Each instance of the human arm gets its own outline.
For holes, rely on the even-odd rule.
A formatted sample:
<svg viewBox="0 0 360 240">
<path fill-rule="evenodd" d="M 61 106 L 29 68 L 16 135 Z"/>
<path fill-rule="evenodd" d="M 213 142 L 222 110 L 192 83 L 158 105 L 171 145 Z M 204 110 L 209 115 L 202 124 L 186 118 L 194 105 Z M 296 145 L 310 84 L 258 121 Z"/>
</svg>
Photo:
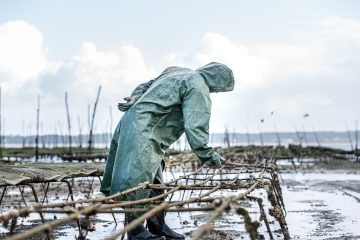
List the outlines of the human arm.
<svg viewBox="0 0 360 240">
<path fill-rule="evenodd" d="M 188 141 L 191 148 L 198 157 L 203 164 L 207 163 L 211 166 L 217 167 L 221 166 L 221 162 L 224 160 L 212 147 L 208 146 L 209 132 L 209 124 L 211 113 L 211 102 L 209 90 L 205 88 L 198 87 L 196 88 L 191 88 L 185 95 L 183 99 L 182 105 L 182 109 L 184 122 L 185 133 Z"/>
</svg>

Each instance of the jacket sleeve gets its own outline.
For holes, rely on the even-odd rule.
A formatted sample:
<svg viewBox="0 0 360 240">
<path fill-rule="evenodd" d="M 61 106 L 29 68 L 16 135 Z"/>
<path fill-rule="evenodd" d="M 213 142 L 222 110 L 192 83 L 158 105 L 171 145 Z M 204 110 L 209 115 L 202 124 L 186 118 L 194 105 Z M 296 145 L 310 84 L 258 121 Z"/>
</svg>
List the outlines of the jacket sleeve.
<svg viewBox="0 0 360 240">
<path fill-rule="evenodd" d="M 185 133 L 188 141 L 191 148 L 201 161 L 203 163 L 209 161 L 211 162 L 220 161 L 220 157 L 215 151 L 212 147 L 208 146 L 209 134 L 209 124 L 211 112 L 211 103 L 210 94 L 208 89 L 193 88 L 186 93 L 183 99 L 182 106 L 183 117 L 184 123 Z"/>
<path fill-rule="evenodd" d="M 136 98 L 137 101 L 150 87 L 156 80 L 156 79 L 157 78 L 153 79 L 147 82 L 141 84 L 136 87 L 131 94 L 131 98 L 132 97 Z"/>
</svg>

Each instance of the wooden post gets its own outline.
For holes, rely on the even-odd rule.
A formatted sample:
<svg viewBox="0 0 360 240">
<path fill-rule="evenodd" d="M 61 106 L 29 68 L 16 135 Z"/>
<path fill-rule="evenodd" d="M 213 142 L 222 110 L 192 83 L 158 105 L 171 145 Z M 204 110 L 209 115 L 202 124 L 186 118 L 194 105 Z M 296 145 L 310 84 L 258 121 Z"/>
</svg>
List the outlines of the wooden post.
<svg viewBox="0 0 360 240">
<path fill-rule="evenodd" d="M 68 101 L 68 94 L 69 93 L 65 92 L 65 104 L 67 116 L 68 127 L 69 141 L 69 154 L 73 153 L 72 152 L 72 144 L 71 127 L 71 123 L 69 110 Z"/>
<path fill-rule="evenodd" d="M 93 134 L 94 120 L 96 112 L 96 110 L 100 94 L 101 90 L 101 84 L 98 89 L 96 100 L 94 106 L 91 122 L 90 129 L 88 145 L 88 149 L 91 150 L 93 146 Z"/>
<path fill-rule="evenodd" d="M 356 162 L 359 162 L 358 147 L 358 139 L 359 141 L 358 132 L 358 121 L 356 118 L 355 123 L 355 150 L 356 158 Z"/>
<path fill-rule="evenodd" d="M 35 147 L 35 152 L 36 160 L 38 160 L 39 156 L 39 127 L 40 110 L 40 95 L 38 95 L 37 111 L 36 122 L 36 130 Z"/>
<path fill-rule="evenodd" d="M 355 120 L 355 151 L 359 150 L 358 149 L 358 120 Z"/>
</svg>

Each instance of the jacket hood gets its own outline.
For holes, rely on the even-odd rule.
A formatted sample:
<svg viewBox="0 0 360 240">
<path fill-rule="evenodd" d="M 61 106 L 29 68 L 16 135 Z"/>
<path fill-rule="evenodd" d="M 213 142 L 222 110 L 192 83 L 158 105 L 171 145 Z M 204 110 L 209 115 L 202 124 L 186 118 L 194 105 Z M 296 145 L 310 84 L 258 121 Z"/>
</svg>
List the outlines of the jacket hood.
<svg viewBox="0 0 360 240">
<path fill-rule="evenodd" d="M 220 63 L 214 62 L 210 63 L 195 70 L 205 79 L 205 81 L 209 88 L 210 92 L 226 92 L 231 91 L 234 89 L 234 85 L 235 83 L 233 73 L 231 69 L 225 65 Z"/>
</svg>

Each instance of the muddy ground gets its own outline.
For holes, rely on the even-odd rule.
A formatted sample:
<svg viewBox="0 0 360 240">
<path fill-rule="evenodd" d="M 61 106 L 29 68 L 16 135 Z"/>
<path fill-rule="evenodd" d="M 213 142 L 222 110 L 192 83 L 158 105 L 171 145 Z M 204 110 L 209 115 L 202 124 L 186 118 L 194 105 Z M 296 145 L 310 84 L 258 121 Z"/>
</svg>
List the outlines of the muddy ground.
<svg viewBox="0 0 360 240">
<path fill-rule="evenodd" d="M 287 212 L 286 218 L 291 236 L 296 239 L 360 239 L 360 164 L 329 165 L 317 167 L 315 169 L 299 170 L 295 172 L 281 174 L 283 195 Z M 214 226 L 214 231 L 203 238 L 208 240 L 217 239 L 227 240 L 234 239 L 250 239 L 244 228 L 243 221 L 236 213 L 231 212 L 217 220 Z M 189 240 L 195 229 L 204 224 L 211 213 L 207 212 L 193 212 L 191 213 L 167 213 L 167 222 L 175 230 L 186 235 Z M 119 223 L 116 227 L 110 214 L 100 214 L 91 218 L 96 230 L 88 234 L 87 239 L 101 239 L 123 228 L 123 214 L 114 214 Z M 77 234 L 77 226 L 75 222 L 58 228 L 53 233 L 54 239 L 74 239 Z M 1 210 L 1 214 L 10 210 L 9 209 L 18 207 L 21 203 L 17 188 L 9 191 L 9 195 L 5 197 Z M 49 195 L 50 201 L 63 201 L 67 196 L 66 185 L 54 184 Z M 41 223 L 37 214 L 32 214 L 27 219 L 18 222 L 17 231 L 23 231 Z M 74 190 L 77 198 L 88 194 L 85 187 L 90 182 L 85 180 Z M 255 203 L 242 202 L 250 212 L 253 219 L 258 219 L 259 213 Z M 274 234 L 275 239 L 283 239 L 279 226 L 276 222 L 270 222 L 270 226 Z M 94 196 L 102 196 L 98 191 L 99 183 L 97 179 L 94 183 Z M 0 238 L 4 238 L 9 227 L 0 226 Z M 46 214 L 46 219 L 62 218 L 63 214 Z M 269 239 L 264 225 L 258 230 L 265 238 Z M 31 204 L 32 199 L 29 194 L 29 189 L 25 189 L 28 203 Z M 39 234 L 31 239 L 42 239 L 44 235 Z"/>
</svg>

